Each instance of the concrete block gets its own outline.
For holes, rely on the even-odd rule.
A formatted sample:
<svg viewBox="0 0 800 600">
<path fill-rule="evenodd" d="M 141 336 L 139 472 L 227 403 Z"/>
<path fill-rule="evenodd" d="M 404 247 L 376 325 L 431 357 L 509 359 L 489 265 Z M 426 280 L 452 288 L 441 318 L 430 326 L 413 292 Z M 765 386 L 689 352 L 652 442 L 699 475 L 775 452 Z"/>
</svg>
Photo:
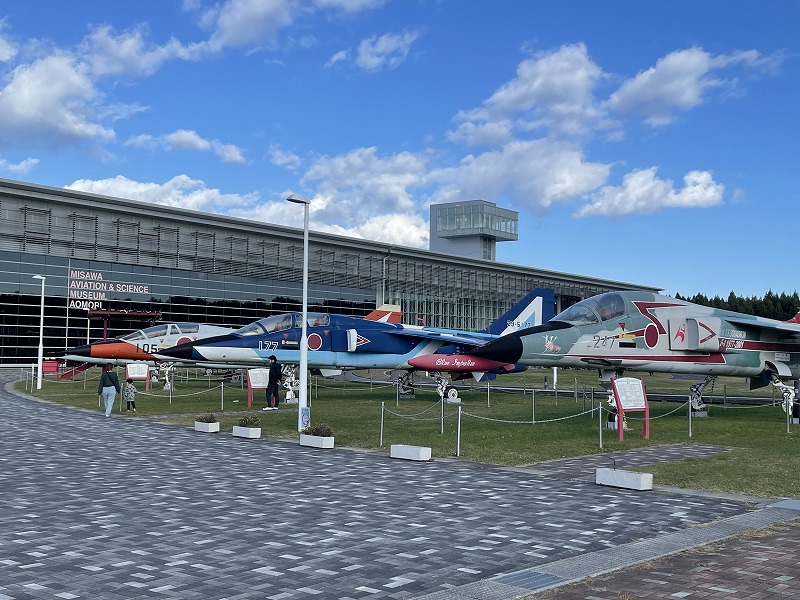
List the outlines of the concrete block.
<svg viewBox="0 0 800 600">
<path fill-rule="evenodd" d="M 606 468 L 596 468 L 596 484 L 642 491 L 653 489 L 653 475 L 649 473 L 641 473 L 629 471 Z"/>
<path fill-rule="evenodd" d="M 400 459 L 420 461 L 429 461 L 431 458 L 431 448 L 418 446 L 397 444 L 393 444 L 390 448 L 390 457 Z"/>
</svg>

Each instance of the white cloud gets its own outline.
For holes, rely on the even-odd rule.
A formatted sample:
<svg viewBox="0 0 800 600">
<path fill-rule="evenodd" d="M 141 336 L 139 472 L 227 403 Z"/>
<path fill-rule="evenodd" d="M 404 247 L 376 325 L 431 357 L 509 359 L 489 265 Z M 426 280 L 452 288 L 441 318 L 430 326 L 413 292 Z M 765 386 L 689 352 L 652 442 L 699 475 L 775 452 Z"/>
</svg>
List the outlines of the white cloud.
<svg viewBox="0 0 800 600">
<path fill-rule="evenodd" d="M 670 207 L 691 208 L 702 208 L 722 204 L 723 200 L 724 186 L 715 182 L 711 173 L 707 171 L 691 171 L 684 176 L 684 188 L 675 191 L 672 180 L 656 178 L 656 166 L 648 169 L 635 170 L 625 175 L 621 186 L 605 186 L 592 195 L 590 202 L 575 212 L 575 216 L 582 217 L 593 215 L 615 216 L 620 215 L 651 213 Z"/>
<path fill-rule="evenodd" d="M 316 159 L 303 177 L 303 182 L 318 181 L 317 194 L 329 200 L 320 210 L 320 216 L 332 222 L 351 224 L 366 216 L 400 212 L 414 212 L 416 204 L 411 191 L 421 185 L 426 173 L 425 160 L 423 156 L 405 152 L 385 157 L 378 156 L 376 147 L 356 149 L 346 154 L 333 157 L 322 156 Z"/>
<path fill-rule="evenodd" d="M 350 53 L 350 49 L 346 49 L 337 52 L 331 57 L 325 65 L 325 68 L 329 68 L 338 63 L 349 59 Z"/>
<path fill-rule="evenodd" d="M 400 65 L 406 58 L 411 46 L 419 36 L 419 32 L 406 32 L 399 34 L 385 34 L 379 37 L 375 36 L 364 40 L 360 43 L 356 60 L 356 64 L 367 71 L 374 72 L 387 68 L 392 69 Z"/>
<path fill-rule="evenodd" d="M 301 163 L 300 157 L 293 153 L 281 149 L 275 145 L 271 145 L 269 149 L 270 157 L 272 164 L 290 169 L 291 170 L 296 170 L 300 167 Z"/>
<path fill-rule="evenodd" d="M 384 243 L 419 248 L 428 248 L 429 242 L 429 223 L 418 214 L 402 213 L 373 216 L 351 227 L 343 227 L 338 225 L 318 224 L 315 229 L 335 234 L 371 240 L 378 240 Z"/>
<path fill-rule="evenodd" d="M 0 62 L 10 62 L 17 54 L 18 50 L 15 44 L 10 39 L 3 35 L 3 31 L 6 27 L 6 18 L 0 20 Z"/>
<path fill-rule="evenodd" d="M 544 139 L 529 141 L 517 141 L 506 144 L 502 149 L 464 158 L 458 166 L 431 170 L 425 182 L 437 187 L 431 198 L 431 202 L 448 202 L 467 199 L 482 199 L 490 201 L 507 200 L 520 207 L 526 207 L 538 212 L 548 208 L 555 203 L 569 202 L 595 189 L 607 180 L 610 168 L 608 164 L 587 162 L 581 150 L 566 144 Z"/>
<path fill-rule="evenodd" d="M 211 145 L 209 141 L 202 138 L 194 131 L 184 130 L 177 130 L 174 132 L 163 136 L 164 143 L 171 149 L 199 151 L 205 151 L 210 149 Z"/>
<path fill-rule="evenodd" d="M 245 163 L 244 150 L 232 144 L 223 143 L 216 140 L 209 140 L 202 137 L 194 130 L 174 130 L 174 132 L 156 137 L 148 134 L 142 134 L 129 138 L 123 145 L 152 150 L 162 149 L 166 151 L 176 150 L 205 152 L 212 151 L 225 163 Z"/>
<path fill-rule="evenodd" d="M 348 13 L 355 13 L 364 10 L 373 9 L 381 7 L 385 4 L 386 0 L 314 0 L 314 4 L 320 8 L 336 8 Z"/>
<path fill-rule="evenodd" d="M 223 163 L 232 163 L 239 164 L 247 162 L 242 149 L 232 144 L 225 144 L 214 141 L 212 144 L 212 148 L 215 154 L 220 158 Z"/>
<path fill-rule="evenodd" d="M 256 195 L 223 194 L 220 190 L 206 188 L 204 181 L 192 179 L 186 175 L 178 175 L 163 184 L 133 181 L 123 176 L 100 180 L 80 179 L 65 187 L 69 189 L 141 201 L 173 207 L 227 214 L 237 207 L 251 205 L 258 200 Z"/>
<path fill-rule="evenodd" d="M 189 58 L 189 52 L 181 43 L 173 38 L 163 45 L 148 44 L 146 40 L 146 32 L 142 26 L 117 34 L 107 25 L 103 25 L 91 32 L 81 43 L 79 47 L 80 54 L 90 67 L 94 76 L 99 77 L 115 75 L 149 76 L 155 73 L 164 62 L 177 58 Z"/>
<path fill-rule="evenodd" d="M 672 111 L 676 109 L 686 111 L 699 104 L 706 88 L 720 86 L 720 81 L 708 75 L 711 68 L 711 58 L 708 53 L 698 48 L 692 48 L 671 53 L 657 61 L 656 65 L 626 81 L 611 96 L 608 103 L 609 107 L 620 114 L 642 114 L 645 118 L 645 122 L 652 126 L 663 126 L 673 121 Z"/>
<path fill-rule="evenodd" d="M 48 57 L 37 59 L 32 64 L 18 66 L 12 73 L 8 84 L 0 92 L 0 142 L 10 146 L 23 141 L 25 145 L 37 144 L 48 147 L 57 147 L 90 141 L 105 142 L 115 139 L 114 131 L 93 121 L 93 113 L 100 96 L 88 74 L 86 66 L 69 53 L 59 52 Z"/>
<path fill-rule="evenodd" d="M 766 57 L 753 50 L 736 52 L 732 54 L 713 56 L 699 47 L 673 52 L 658 60 L 655 65 L 626 81 L 608 98 L 607 108 L 621 115 L 639 115 L 652 127 L 664 126 L 674 121 L 676 112 L 685 112 L 703 103 L 708 91 L 723 86 L 729 88 L 738 85 L 735 79 L 725 80 L 718 71 L 738 65 L 767 72 L 774 71 L 783 59 L 780 54 Z"/>
<path fill-rule="evenodd" d="M 309 211 L 309 229 L 350 237 L 379 241 L 390 244 L 419 248 L 428 248 L 429 224 L 426 219 L 412 211 L 376 214 L 364 206 L 360 215 L 354 215 L 351 221 L 334 223 L 329 217 L 329 208 L 338 202 L 337 198 L 318 194 L 310 198 Z M 303 228 L 304 211 L 296 205 L 282 199 L 256 205 L 245 209 L 241 208 L 229 211 L 230 215 L 268 223 L 275 223 L 292 227 Z M 290 192 L 285 192 L 282 197 L 288 196 Z"/>
<path fill-rule="evenodd" d="M 457 130 L 447 133 L 451 141 L 470 145 L 505 142 L 532 131 L 542 130 L 551 135 L 583 135 L 595 129 L 607 127 L 611 125 L 597 105 L 594 96 L 594 88 L 606 75 L 591 59 L 584 44 L 565 45 L 554 51 L 542 52 L 518 65 L 516 77 L 500 87 L 477 109 L 460 111 L 455 120 L 459 123 Z"/>
<path fill-rule="evenodd" d="M 212 24 L 213 31 L 207 43 L 197 46 L 206 46 L 212 51 L 217 52 L 227 47 L 238 47 L 273 38 L 280 29 L 293 23 L 294 14 L 299 8 L 298 4 L 290 0 L 229 0 L 221 5 L 216 5 L 204 12 L 201 18 L 203 22 Z"/>
<path fill-rule="evenodd" d="M 8 172 L 16 175 L 25 174 L 35 167 L 40 161 L 34 158 L 29 157 L 15 164 L 8 161 L 0 157 L 0 172 Z"/>
</svg>

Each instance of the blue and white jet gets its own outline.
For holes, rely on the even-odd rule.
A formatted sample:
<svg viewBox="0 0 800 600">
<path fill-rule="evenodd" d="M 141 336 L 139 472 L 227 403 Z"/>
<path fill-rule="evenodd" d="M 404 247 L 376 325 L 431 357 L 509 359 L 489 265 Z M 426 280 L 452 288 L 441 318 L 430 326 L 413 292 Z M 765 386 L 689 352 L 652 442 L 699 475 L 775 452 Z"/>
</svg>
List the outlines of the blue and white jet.
<svg viewBox="0 0 800 600">
<path fill-rule="evenodd" d="M 347 369 L 367 369 L 374 368 L 413 371 L 416 367 L 408 361 L 427 355 L 447 355 L 469 351 L 510 332 L 539 325 L 547 321 L 554 314 L 554 294 L 552 290 L 537 288 L 529 293 L 485 330 L 476 332 L 378 321 L 311 311 L 307 316 L 308 367 L 328 375 Z M 179 362 L 223 364 L 232 367 L 253 367 L 265 365 L 272 354 L 283 364 L 298 364 L 302 321 L 301 313 L 285 313 L 261 319 L 231 333 L 176 346 L 159 353 L 165 358 Z M 493 379 L 497 374 L 525 370 L 514 365 L 492 361 L 475 361 L 469 373 L 479 381 Z M 457 371 L 444 367 L 435 371 Z"/>
</svg>

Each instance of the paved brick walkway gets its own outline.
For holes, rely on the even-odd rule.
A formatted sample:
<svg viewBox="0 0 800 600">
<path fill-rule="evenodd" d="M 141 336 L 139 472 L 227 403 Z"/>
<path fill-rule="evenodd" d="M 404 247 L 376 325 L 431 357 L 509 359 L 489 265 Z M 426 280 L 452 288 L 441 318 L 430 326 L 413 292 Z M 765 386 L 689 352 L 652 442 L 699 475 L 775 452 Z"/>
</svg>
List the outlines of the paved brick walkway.
<svg viewBox="0 0 800 600">
<path fill-rule="evenodd" d="M 745 599 L 800 598 L 800 521 L 793 521 L 713 544 L 697 547 L 666 558 L 631 567 L 525 597 L 530 600 L 545 598 L 555 600 L 628 600 L 672 598 L 676 599 L 687 598 L 692 600 Z"/>
<path fill-rule="evenodd" d="M 283 439 L 242 440 L 226 434 L 199 434 L 189 428 L 52 405 L 0 388 L 0 412 L 5 420 L 0 440 L 0 600 L 100 598 L 168 598 L 304 600 L 309 598 L 462 600 L 468 598 L 508 600 L 537 594 L 583 594 L 582 598 L 621 598 L 580 587 L 596 576 L 644 581 L 625 567 L 725 539 L 798 518 L 800 506 L 663 488 L 644 493 L 596 486 L 579 462 L 542 464 L 529 468 L 505 468 L 446 459 L 422 463 L 393 460 L 384 452 L 309 449 Z M 635 452 L 612 453 L 619 464 L 725 451 L 719 448 L 676 445 L 644 458 Z M 772 561 L 749 560 L 759 548 L 748 546 L 738 565 L 743 576 Z M 655 569 L 647 562 L 648 579 L 679 582 L 663 574 L 690 572 L 684 567 Z M 718 577 L 711 585 L 733 590 L 729 574 L 708 568 L 703 574 Z M 656 597 L 693 593 L 683 582 L 667 595 L 658 583 Z M 779 557 L 789 553 L 783 538 L 770 541 Z M 0 381 L 10 381 L 17 371 L 0 372 Z M 763 592 L 793 582 L 777 580 Z M 663 564 L 681 559 L 678 553 Z"/>
</svg>

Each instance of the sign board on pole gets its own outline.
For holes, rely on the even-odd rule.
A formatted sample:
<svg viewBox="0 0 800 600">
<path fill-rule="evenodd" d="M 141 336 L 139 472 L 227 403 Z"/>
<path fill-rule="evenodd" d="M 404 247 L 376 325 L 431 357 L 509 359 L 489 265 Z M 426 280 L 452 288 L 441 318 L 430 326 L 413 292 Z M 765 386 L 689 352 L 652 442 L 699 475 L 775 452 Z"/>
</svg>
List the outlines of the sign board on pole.
<svg viewBox="0 0 800 600">
<path fill-rule="evenodd" d="M 644 412 L 644 438 L 649 440 L 649 406 L 646 395 L 644 383 L 639 379 L 627 377 L 621 378 L 611 378 L 612 389 L 617 409 L 617 430 L 618 440 L 622 442 L 624 435 L 624 417 L 626 412 Z"/>
</svg>

